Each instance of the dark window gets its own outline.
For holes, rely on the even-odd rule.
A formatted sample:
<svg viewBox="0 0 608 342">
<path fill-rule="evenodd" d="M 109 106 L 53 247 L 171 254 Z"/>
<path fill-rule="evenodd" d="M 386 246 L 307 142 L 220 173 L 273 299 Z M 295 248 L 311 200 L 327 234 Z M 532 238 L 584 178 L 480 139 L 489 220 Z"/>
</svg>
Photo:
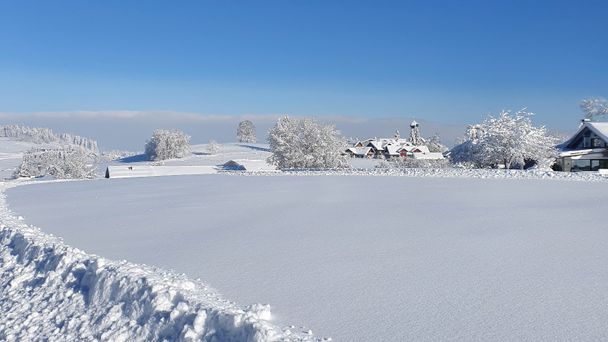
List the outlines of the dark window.
<svg viewBox="0 0 608 342">
<path fill-rule="evenodd" d="M 572 172 L 583 171 L 591 171 L 591 160 L 587 160 L 579 159 L 577 160 L 572 160 L 572 166 L 571 170 Z"/>
<path fill-rule="evenodd" d="M 583 139 L 583 148 L 587 148 L 591 147 L 591 138 L 586 136 Z"/>
<path fill-rule="evenodd" d="M 599 160 L 595 159 L 593 160 L 573 160 L 572 171 L 597 171 L 600 169 L 608 169 L 608 159 L 603 159 Z"/>
<path fill-rule="evenodd" d="M 604 159 L 600 160 L 592 160 L 591 163 L 591 167 L 592 171 L 596 171 L 600 169 L 608 169 L 608 160 Z"/>
<path fill-rule="evenodd" d="M 604 141 L 598 138 L 593 138 L 592 141 L 592 147 L 605 147 L 605 145 Z"/>
</svg>

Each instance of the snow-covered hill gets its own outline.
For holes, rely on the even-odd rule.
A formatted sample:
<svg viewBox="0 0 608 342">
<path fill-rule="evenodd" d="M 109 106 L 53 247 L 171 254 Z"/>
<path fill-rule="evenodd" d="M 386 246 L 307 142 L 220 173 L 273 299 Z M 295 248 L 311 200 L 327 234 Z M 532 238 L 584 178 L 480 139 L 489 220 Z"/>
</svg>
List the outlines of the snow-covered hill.
<svg viewBox="0 0 608 342">
<path fill-rule="evenodd" d="M 608 254 L 608 233 L 603 226 L 608 183 L 518 179 L 471 179 L 463 171 L 458 178 L 349 176 L 281 177 L 218 175 L 105 180 L 34 185 L 9 189 L 8 197 L 11 208 L 29 222 L 65 239 L 68 244 L 116 260 L 124 259 L 186 273 L 190 277 L 200 277 L 238 303 L 271 303 L 275 323 L 282 326 L 295 323 L 311 327 L 317 336 L 330 336 L 342 341 L 459 340 L 474 341 L 503 340 L 607 340 L 608 272 L 604 264 Z M 490 176 L 489 172 L 469 176 Z"/>
</svg>

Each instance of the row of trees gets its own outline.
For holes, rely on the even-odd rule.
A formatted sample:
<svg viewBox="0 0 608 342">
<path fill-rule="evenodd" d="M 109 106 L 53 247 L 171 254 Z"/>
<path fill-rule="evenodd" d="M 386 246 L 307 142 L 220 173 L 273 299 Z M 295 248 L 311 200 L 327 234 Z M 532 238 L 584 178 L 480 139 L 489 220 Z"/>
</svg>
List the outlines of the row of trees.
<svg viewBox="0 0 608 342">
<path fill-rule="evenodd" d="M 64 133 L 58 134 L 48 128 L 33 127 L 18 125 L 7 125 L 3 126 L 0 126 L 0 137 L 7 137 L 15 140 L 31 142 L 38 144 L 51 144 L 55 143 L 61 145 L 74 145 L 95 153 L 98 153 L 98 146 L 96 141 L 91 139 L 72 134 Z"/>
<path fill-rule="evenodd" d="M 533 166 L 540 168 L 549 168 L 555 160 L 557 153 L 555 146 L 557 138 L 550 134 L 544 126 L 539 127 L 533 126 L 531 118 L 533 114 L 525 110 L 515 112 L 503 111 L 497 116 L 488 116 L 482 123 L 470 126 L 463 141 L 450 151 L 451 161 L 464 166 L 482 168 L 525 168 Z M 343 153 L 347 145 L 344 138 L 334 126 L 323 124 L 309 118 L 298 119 L 285 116 L 278 119 L 274 127 L 270 129 L 268 136 L 269 147 L 272 154 L 268 161 L 281 169 L 316 169 L 339 168 L 349 165 Z M 189 151 L 189 136 L 178 130 L 157 130 L 146 144 L 145 152 L 151 160 L 160 160 L 184 157 Z M 255 127 L 251 121 L 246 120 L 240 123 L 237 130 L 237 137 L 240 142 L 252 143 L 256 141 Z M 447 148 L 441 143 L 439 136 L 435 136 L 423 140 L 432 152 L 447 152 Z M 208 145 L 209 152 L 214 154 L 219 151 L 219 145 L 211 141 Z"/>
</svg>

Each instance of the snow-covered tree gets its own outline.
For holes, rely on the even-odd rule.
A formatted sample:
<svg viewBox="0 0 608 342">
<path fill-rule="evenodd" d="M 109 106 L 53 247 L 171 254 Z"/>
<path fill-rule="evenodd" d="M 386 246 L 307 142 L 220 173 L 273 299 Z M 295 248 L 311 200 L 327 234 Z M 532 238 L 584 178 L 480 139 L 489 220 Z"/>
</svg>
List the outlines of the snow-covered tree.
<svg viewBox="0 0 608 342">
<path fill-rule="evenodd" d="M 276 124 L 269 132 L 268 140 L 272 154 L 268 161 L 281 169 L 303 168 L 310 169 L 339 168 L 347 166 L 346 157 L 341 153 L 345 150 L 346 142 L 340 133 L 334 126 L 322 124 L 310 118 L 298 119 L 292 119 L 286 115 L 278 120 Z"/>
<path fill-rule="evenodd" d="M 481 151 L 479 147 L 479 140 L 483 133 L 483 128 L 481 124 L 477 124 L 475 125 L 470 125 L 467 129 L 465 136 L 459 143 L 450 150 L 450 159 L 455 164 L 466 167 L 475 167 L 479 168 L 483 167 L 481 160 Z"/>
<path fill-rule="evenodd" d="M 207 145 L 206 148 L 206 149 L 209 154 L 216 154 L 220 152 L 221 148 L 221 146 L 214 140 L 210 140 Z"/>
<path fill-rule="evenodd" d="M 601 98 L 588 98 L 581 101 L 580 106 L 582 110 L 585 114 L 587 119 L 593 120 L 601 116 L 608 116 L 608 100 Z"/>
<path fill-rule="evenodd" d="M 93 178 L 95 174 L 93 163 L 95 157 L 92 152 L 79 147 L 65 147 L 54 149 L 33 149 L 26 152 L 23 157 L 21 164 L 15 173 L 15 177 L 37 177 L 49 175 L 59 179 L 70 179 Z"/>
<path fill-rule="evenodd" d="M 549 168 L 556 156 L 555 145 L 557 141 L 555 137 L 550 134 L 544 126 L 538 127 L 533 126 L 531 120 L 532 114 L 523 109 L 513 114 L 508 111 L 501 112 L 497 117 L 489 116 L 482 124 L 470 126 L 467 132 L 467 139 L 452 149 L 451 158 L 454 163 L 468 164 L 478 167 L 497 167 L 502 164 L 506 168 L 521 168 L 534 165 L 540 168 Z"/>
<path fill-rule="evenodd" d="M 256 131 L 255 126 L 252 121 L 248 120 L 244 120 L 239 123 L 237 130 L 237 138 L 239 142 L 244 143 L 255 143 L 257 140 L 256 135 Z"/>
<path fill-rule="evenodd" d="M 181 158 L 187 155 L 189 151 L 189 144 L 190 136 L 179 130 L 166 130 L 160 129 L 154 131 L 151 139 L 146 142 L 145 147 L 145 153 L 150 160 L 163 160 L 175 158 Z"/>
<path fill-rule="evenodd" d="M 440 138 L 438 134 L 434 134 L 431 138 L 427 139 L 425 139 L 426 145 L 429 149 L 430 152 L 436 152 L 443 153 L 449 150 L 448 149 L 445 145 L 443 145 Z"/>
</svg>

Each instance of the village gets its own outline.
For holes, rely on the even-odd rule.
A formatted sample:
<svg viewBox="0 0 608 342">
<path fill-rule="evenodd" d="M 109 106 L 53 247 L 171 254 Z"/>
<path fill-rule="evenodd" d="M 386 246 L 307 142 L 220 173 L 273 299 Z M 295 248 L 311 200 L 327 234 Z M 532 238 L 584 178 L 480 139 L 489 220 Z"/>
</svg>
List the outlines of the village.
<svg viewBox="0 0 608 342">
<path fill-rule="evenodd" d="M 353 169 L 378 167 L 380 161 L 394 163 L 394 167 L 447 168 L 455 167 L 501 169 L 509 168 L 524 169 L 537 169 L 541 166 L 559 172 L 594 172 L 604 175 L 608 173 L 608 122 L 594 121 L 588 118 L 582 120 L 577 130 L 563 142 L 545 134 L 545 128 L 539 128 L 535 134 L 539 140 L 527 145 L 521 145 L 520 150 L 529 149 L 528 156 L 517 150 L 504 150 L 501 141 L 490 141 L 492 149 L 514 154 L 513 160 L 509 161 L 501 155 L 497 157 L 484 155 L 484 136 L 491 126 L 471 125 L 467 132 L 468 139 L 450 149 L 441 143 L 437 135 L 426 139 L 422 137 L 420 124 L 415 120 L 410 123 L 408 138 L 402 138 L 398 129 L 391 138 L 369 138 L 352 142 L 352 146 L 343 150 L 325 151 L 320 152 L 324 157 L 328 155 L 343 164 L 307 166 L 297 159 L 286 167 L 272 163 L 272 149 L 263 144 L 258 144 L 250 137 L 241 140 L 243 147 L 259 150 L 261 159 L 253 159 L 228 153 L 222 159 L 218 153 L 212 160 L 217 164 L 197 165 L 197 158 L 188 157 L 182 162 L 168 160 L 154 163 L 123 164 L 119 161 L 108 166 L 105 172 L 105 178 L 120 178 L 158 175 L 203 174 L 223 172 L 276 172 L 289 169 L 306 170 L 344 168 L 344 163 Z M 299 151 L 298 147 L 287 143 L 280 152 L 288 156 L 297 155 L 301 158 L 307 158 L 305 152 Z M 508 125 L 525 119 L 524 115 L 515 113 L 513 121 L 508 114 L 503 113 L 504 124 Z M 371 163 L 355 163 L 358 159 L 369 159 Z M 204 148 L 200 148 L 196 155 L 204 155 Z M 512 134 L 520 134 L 514 127 Z M 192 161 L 192 165 L 187 165 L 186 159 Z M 249 134 L 255 135 L 255 131 L 250 129 Z"/>
<path fill-rule="evenodd" d="M 356 142 L 353 147 L 348 148 L 346 152 L 350 157 L 365 158 L 378 158 L 382 159 L 401 158 L 428 159 L 435 160 L 444 158 L 444 154 L 439 151 L 432 151 L 425 144 L 425 140 L 421 137 L 419 124 L 413 120 L 410 125 L 410 134 L 408 139 L 404 139 L 400 137 L 399 130 L 396 130 L 395 135 L 391 138 L 374 138 Z"/>
</svg>

